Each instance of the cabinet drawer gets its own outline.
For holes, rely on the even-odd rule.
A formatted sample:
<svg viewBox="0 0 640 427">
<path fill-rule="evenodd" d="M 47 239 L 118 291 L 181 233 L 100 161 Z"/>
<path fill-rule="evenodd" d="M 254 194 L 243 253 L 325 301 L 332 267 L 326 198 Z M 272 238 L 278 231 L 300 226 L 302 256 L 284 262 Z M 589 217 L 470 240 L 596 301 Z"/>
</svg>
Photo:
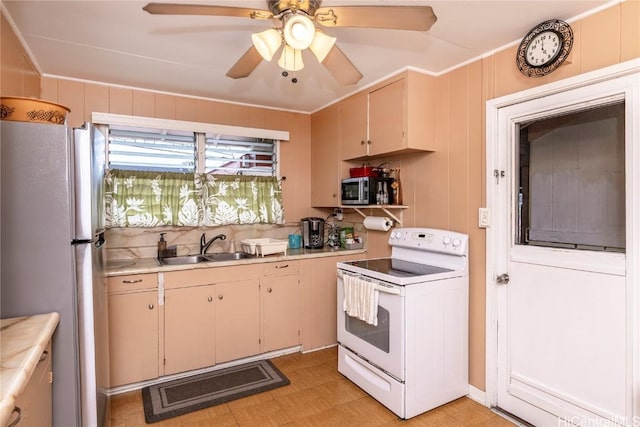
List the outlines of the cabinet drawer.
<svg viewBox="0 0 640 427">
<path fill-rule="evenodd" d="M 285 261 L 270 263 L 263 264 L 263 276 L 289 275 L 297 274 L 299 269 L 299 261 L 295 260 L 288 260 L 290 261 Z"/>
<path fill-rule="evenodd" d="M 150 273 L 148 274 L 142 274 L 108 277 L 107 281 L 109 294 L 123 293 L 151 289 L 156 289 L 158 285 L 157 274 L 155 273 Z"/>
<path fill-rule="evenodd" d="M 170 271 L 164 273 L 164 283 L 165 289 L 177 288 L 189 286 L 197 286 L 236 281 L 259 278 L 262 271 L 261 264 L 247 264 L 243 265 L 208 268 L 198 268 L 190 270 Z"/>
</svg>

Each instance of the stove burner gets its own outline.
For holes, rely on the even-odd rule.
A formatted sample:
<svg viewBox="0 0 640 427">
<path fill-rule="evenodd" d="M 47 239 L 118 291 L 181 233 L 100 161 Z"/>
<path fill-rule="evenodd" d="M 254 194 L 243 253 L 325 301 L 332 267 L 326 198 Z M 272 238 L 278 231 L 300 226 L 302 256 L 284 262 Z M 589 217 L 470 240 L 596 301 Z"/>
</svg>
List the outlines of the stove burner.
<svg viewBox="0 0 640 427">
<path fill-rule="evenodd" d="M 450 272 L 454 270 L 445 268 L 411 262 L 398 259 L 388 258 L 378 258 L 376 259 L 368 259 L 349 262 L 345 263 L 347 264 L 396 277 L 413 277 Z"/>
</svg>

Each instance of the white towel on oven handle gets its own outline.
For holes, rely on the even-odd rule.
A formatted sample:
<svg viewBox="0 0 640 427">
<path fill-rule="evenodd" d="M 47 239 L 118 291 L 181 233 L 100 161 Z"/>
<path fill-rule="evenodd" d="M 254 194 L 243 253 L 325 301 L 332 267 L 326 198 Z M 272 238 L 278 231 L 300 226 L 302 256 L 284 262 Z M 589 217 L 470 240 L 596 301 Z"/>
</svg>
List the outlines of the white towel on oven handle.
<svg viewBox="0 0 640 427">
<path fill-rule="evenodd" d="M 354 317 L 374 326 L 377 326 L 378 321 L 377 317 L 379 293 L 375 284 L 361 278 L 346 274 L 342 274 L 345 295 L 343 304 L 343 308 L 347 315 Z"/>
</svg>

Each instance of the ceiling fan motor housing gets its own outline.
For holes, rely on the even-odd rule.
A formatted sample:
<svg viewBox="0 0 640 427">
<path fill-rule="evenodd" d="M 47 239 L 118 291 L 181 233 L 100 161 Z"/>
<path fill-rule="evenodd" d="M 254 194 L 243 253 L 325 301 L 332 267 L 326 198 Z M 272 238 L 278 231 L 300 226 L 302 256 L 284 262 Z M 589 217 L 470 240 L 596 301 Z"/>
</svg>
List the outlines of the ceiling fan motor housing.
<svg viewBox="0 0 640 427">
<path fill-rule="evenodd" d="M 270 11 L 272 12 L 274 16 L 278 16 L 282 13 L 290 10 L 290 11 L 294 12 L 299 10 L 304 12 L 310 16 L 314 16 L 315 12 L 320 7 L 321 0 L 268 0 L 268 6 Z"/>
</svg>

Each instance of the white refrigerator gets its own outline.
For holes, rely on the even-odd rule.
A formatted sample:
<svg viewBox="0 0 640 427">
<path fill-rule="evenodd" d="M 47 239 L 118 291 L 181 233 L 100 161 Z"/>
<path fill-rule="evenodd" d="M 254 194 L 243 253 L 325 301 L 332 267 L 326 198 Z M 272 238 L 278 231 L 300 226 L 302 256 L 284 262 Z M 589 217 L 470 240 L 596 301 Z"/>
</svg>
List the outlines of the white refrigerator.
<svg viewBox="0 0 640 427">
<path fill-rule="evenodd" d="M 60 322 L 52 339 L 53 377 L 53 427 L 101 426 L 110 425 L 109 400 L 107 394 L 109 383 L 108 322 L 105 273 L 102 189 L 105 152 L 105 137 L 90 123 L 74 130 L 62 125 L 0 121 L 0 314 L 2 318 L 23 316 L 54 311 L 60 313 Z"/>
</svg>

